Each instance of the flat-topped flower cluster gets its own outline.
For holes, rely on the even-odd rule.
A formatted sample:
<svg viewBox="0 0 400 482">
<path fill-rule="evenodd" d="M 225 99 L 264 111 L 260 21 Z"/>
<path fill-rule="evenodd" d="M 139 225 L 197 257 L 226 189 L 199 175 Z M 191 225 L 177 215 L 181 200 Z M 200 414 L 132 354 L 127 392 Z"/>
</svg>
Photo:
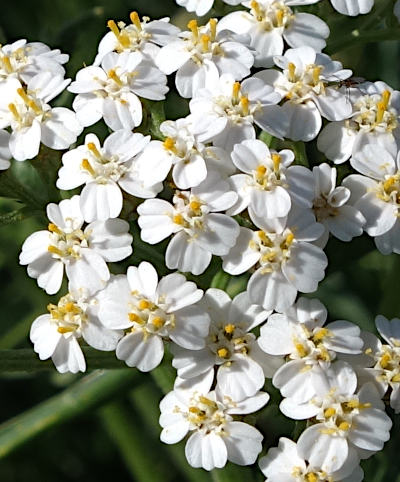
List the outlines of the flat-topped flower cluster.
<svg viewBox="0 0 400 482">
<path fill-rule="evenodd" d="M 178 375 L 173 390 L 160 401 L 161 441 L 174 444 L 190 433 L 184 450 L 190 465 L 208 470 L 225 466 L 228 460 L 240 465 L 254 464 L 262 449 L 263 434 L 243 416 L 261 410 L 270 400 L 263 388 L 268 377 L 281 395 L 280 411 L 290 419 L 309 421 L 296 443 L 284 437 L 259 460 L 260 469 L 270 481 L 362 481 L 360 461 L 382 449 L 392 424 L 381 399 L 388 393 L 393 411 L 400 412 L 400 321 L 377 316 L 377 328 L 384 341 L 345 320 L 330 321 L 321 301 L 298 295 L 316 292 L 329 262 L 324 249 L 331 235 L 346 243 L 367 232 L 382 254 L 400 253 L 400 93 L 383 82 L 352 81 L 352 72 L 322 52 L 330 31 L 323 19 L 296 9 L 319 0 L 223 0 L 236 9 L 219 20 L 211 18 L 202 25 L 192 18 L 183 32 L 166 18 L 153 21 L 132 11 L 129 24 L 110 20 L 93 65 L 83 67 L 72 82 L 64 79 L 67 56 L 40 43 L 15 42 L 0 49 L 0 169 L 8 169 L 12 157 L 19 162 L 37 156 L 41 143 L 52 149 L 64 150 L 56 186 L 65 192 L 82 187 L 80 194 L 47 206 L 48 227 L 27 237 L 19 261 L 48 294 L 59 293 L 66 275 L 69 291 L 33 322 L 30 337 L 41 360 L 51 358 L 59 373 L 86 371 L 81 342 L 103 351 L 112 351 L 129 366 L 148 373 L 160 364 L 167 347 Z M 161 122 L 157 139 L 147 135 L 144 119 L 148 120 L 153 101 L 164 101 L 169 90 L 166 76 L 172 76 L 178 93 L 188 104 L 188 116 Z M 200 289 L 182 273 L 200 274 L 219 265 L 231 276 L 248 273 L 247 289 L 232 299 L 219 288 Z M 172 272 L 160 277 L 152 258 L 135 266 L 128 260 L 133 251 L 133 226 L 140 234 L 141 242 L 154 246 L 166 239 L 165 267 Z M 373 0 L 332 0 L 333 8 L 346 15 L 366 14 L 373 7 Z M 328 161 L 310 167 L 298 158 L 298 147 L 311 140 Z M 214 1 L 176 0 L 179 4 L 201 16 L 210 10 Z M 65 89 L 75 94 L 71 109 L 48 104 Z M 111 133 L 103 140 L 85 129 L 102 120 Z M 113 274 L 109 264 L 126 260 L 126 274 Z M 338 183 L 339 165 L 348 161 L 350 174 Z M 136 206 L 126 219 L 126 206 Z"/>
</svg>

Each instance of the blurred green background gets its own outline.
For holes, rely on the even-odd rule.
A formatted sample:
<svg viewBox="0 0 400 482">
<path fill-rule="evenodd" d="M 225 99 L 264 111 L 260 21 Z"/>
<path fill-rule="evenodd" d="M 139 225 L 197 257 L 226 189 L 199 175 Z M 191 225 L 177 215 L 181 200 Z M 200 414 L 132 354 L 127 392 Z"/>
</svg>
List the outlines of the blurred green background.
<svg viewBox="0 0 400 482">
<path fill-rule="evenodd" d="M 184 460 L 183 446 L 172 448 L 159 443 L 158 408 L 163 382 L 156 384 L 150 376 L 128 379 L 122 375 L 120 389 L 113 390 L 86 409 L 86 399 L 76 398 L 77 404 L 82 403 L 83 413 L 64 424 L 59 420 L 60 425 L 44 432 L 0 461 L 0 482 L 40 481 L 45 482 L 63 481 L 134 480 L 138 481 L 209 480 L 234 480 L 233 475 L 210 475 L 201 470 L 189 470 Z M 71 58 L 67 66 L 67 76 L 71 77 L 85 64 L 90 65 L 95 55 L 99 39 L 105 34 L 107 19 L 128 20 L 130 10 L 155 18 L 170 16 L 182 27 L 189 17 L 182 9 L 179 13 L 173 0 L 117 0 L 109 1 L 73 0 L 15 0 L 2 9 L 0 20 L 0 43 L 9 43 L 20 38 L 42 41 L 69 54 Z M 327 276 L 316 295 L 327 305 L 332 320 L 341 318 L 355 322 L 365 329 L 374 330 L 373 319 L 379 313 L 389 317 L 400 316 L 399 276 L 400 256 L 382 256 L 375 250 L 371 240 L 364 237 L 349 244 L 331 241 L 327 250 L 330 263 Z M 1 287 L 0 348 L 31 348 L 28 338 L 30 324 L 39 314 L 44 313 L 51 299 L 27 276 L 25 267 L 18 266 L 18 255 L 24 239 L 31 233 L 46 226 L 44 217 L 39 217 L 0 227 L 0 277 Z M 5 421 L 57 394 L 80 379 L 81 375 L 58 375 L 55 370 L 34 374 L 0 374 L 0 421 Z M 358 75 L 373 80 L 384 80 L 396 89 L 400 88 L 400 49 L 398 41 L 359 46 L 349 45 L 335 56 Z M 371 482 L 400 481 L 398 455 L 400 445 L 399 422 L 395 424 L 391 440 L 383 451 L 364 464 L 367 474 L 365 480 Z M 260 419 L 257 425 L 266 437 L 265 447 L 277 443 L 276 433 L 290 434 L 293 427 L 271 407 Z M 12 172 L 40 196 L 51 197 L 28 162 L 13 166 Z M 323 0 L 323 8 L 330 12 L 335 34 L 340 35 L 337 25 L 347 34 L 356 25 L 354 20 L 339 18 Z M 263 480 L 260 472 L 234 468 L 240 480 Z M 18 203 L 0 197 L 0 215 L 18 208 Z M 170 114 L 175 117 L 180 113 L 172 110 Z"/>
</svg>

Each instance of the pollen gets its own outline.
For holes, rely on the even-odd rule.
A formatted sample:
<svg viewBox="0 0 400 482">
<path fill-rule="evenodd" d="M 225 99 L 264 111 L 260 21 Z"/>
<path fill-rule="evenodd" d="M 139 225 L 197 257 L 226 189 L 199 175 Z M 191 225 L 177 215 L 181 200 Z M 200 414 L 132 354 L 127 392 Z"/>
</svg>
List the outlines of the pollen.
<svg viewBox="0 0 400 482">
<path fill-rule="evenodd" d="M 21 117 L 14 103 L 10 103 L 8 106 L 8 108 L 11 112 L 14 117 L 17 121 L 21 121 Z"/>
<path fill-rule="evenodd" d="M 242 115 L 245 116 L 249 115 L 249 101 L 247 96 L 242 96 L 240 100 L 240 104 L 242 109 Z"/>
<path fill-rule="evenodd" d="M 318 478 L 316 474 L 312 472 L 313 473 L 310 473 L 306 474 L 306 478 L 307 482 L 318 482 L 319 476 Z"/>
<path fill-rule="evenodd" d="M 140 310 L 144 310 L 149 308 L 150 306 L 150 302 L 147 300 L 140 300 L 138 304 L 138 307 Z"/>
<path fill-rule="evenodd" d="M 390 354 L 389 353 L 385 353 L 381 358 L 380 363 L 381 367 L 385 369 L 386 368 L 387 368 L 392 359 Z"/>
<path fill-rule="evenodd" d="M 324 338 L 330 334 L 329 330 L 325 328 L 320 328 L 313 336 L 313 341 L 320 341 L 324 339 Z"/>
<path fill-rule="evenodd" d="M 346 422 L 341 422 L 338 427 L 340 429 L 338 430 L 348 431 L 350 428 L 350 423 Z"/>
<path fill-rule="evenodd" d="M 314 85 L 317 85 L 320 79 L 321 68 L 322 67 L 318 66 L 314 68 L 313 69 L 312 74 L 313 78 L 313 81 Z"/>
<path fill-rule="evenodd" d="M 89 162 L 86 158 L 82 160 L 81 165 L 82 168 L 87 171 L 93 176 L 96 174 L 93 168 Z"/>
<path fill-rule="evenodd" d="M 138 315 L 135 313 L 132 312 L 128 314 L 129 320 L 132 322 L 138 322 L 140 319 L 139 315 Z"/>
<path fill-rule="evenodd" d="M 325 418 L 329 418 L 335 415 L 336 414 L 336 410 L 332 407 L 327 409 L 324 411 L 324 414 Z"/>
<path fill-rule="evenodd" d="M 395 375 L 394 375 L 391 380 L 391 382 L 395 383 L 399 383 L 400 381 L 400 373 L 399 373 Z"/>
<path fill-rule="evenodd" d="M 173 216 L 173 221 L 175 224 L 182 225 L 184 224 L 184 219 L 182 215 L 180 214 L 175 214 L 177 215 Z"/>
<path fill-rule="evenodd" d="M 258 165 L 256 169 L 256 173 L 257 177 L 261 178 L 262 177 L 265 175 L 267 169 L 266 166 L 262 165 Z"/>
<path fill-rule="evenodd" d="M 189 208 L 193 211 L 199 211 L 201 207 L 201 202 L 197 201 L 191 201 L 189 204 Z"/>
<path fill-rule="evenodd" d="M 225 333 L 230 334 L 232 334 L 234 332 L 235 328 L 236 328 L 234 324 L 229 324 L 225 325 L 224 329 Z"/>
<path fill-rule="evenodd" d="M 292 243 L 294 239 L 294 235 L 293 233 L 289 233 L 286 238 L 285 241 L 287 247 L 289 247 Z"/>
<path fill-rule="evenodd" d="M 53 245 L 49 245 L 48 248 L 47 247 L 49 253 L 55 254 L 62 257 L 64 254 L 60 249 Z"/>
<path fill-rule="evenodd" d="M 225 348 L 221 348 L 217 350 L 217 355 L 221 358 L 227 358 L 229 355 L 229 351 Z"/>
<path fill-rule="evenodd" d="M 214 41 L 216 37 L 216 28 L 218 20 L 214 18 L 211 18 L 209 21 L 210 31 L 211 41 Z"/>
<path fill-rule="evenodd" d="M 3 64 L 8 74 L 13 72 L 12 66 L 10 60 L 8 56 L 4 56 L 2 59 Z"/>
<path fill-rule="evenodd" d="M 259 21 L 262 20 L 262 12 L 259 4 L 256 0 L 252 0 L 250 4 L 250 6 L 254 11 L 256 16 Z"/>
<path fill-rule="evenodd" d="M 193 19 L 188 22 L 187 26 L 191 31 L 196 42 L 198 39 L 198 25 L 196 20 L 194 19 Z"/>
<path fill-rule="evenodd" d="M 234 82 L 232 89 L 232 97 L 235 103 L 238 103 L 239 99 L 240 88 L 241 86 L 240 82 Z"/>
<path fill-rule="evenodd" d="M 283 25 L 284 11 L 282 9 L 278 9 L 276 13 L 276 23 L 278 27 L 281 27 Z"/>
<path fill-rule="evenodd" d="M 165 320 L 161 317 L 154 317 L 156 318 L 152 319 L 152 323 L 155 327 L 159 329 L 160 328 L 164 326 Z"/>
<path fill-rule="evenodd" d="M 140 31 L 142 30 L 142 28 L 138 13 L 136 11 L 132 11 L 130 14 L 130 19 L 133 25 Z"/>
<path fill-rule="evenodd" d="M 281 162 L 281 157 L 279 154 L 275 153 L 274 152 L 271 156 L 271 157 L 273 164 L 274 171 L 276 174 L 279 170 Z"/>
<path fill-rule="evenodd" d="M 290 62 L 288 65 L 288 78 L 290 82 L 295 82 L 296 80 L 295 71 L 296 67 L 294 63 Z"/>
<path fill-rule="evenodd" d="M 64 334 L 75 331 L 75 329 L 71 327 L 69 327 L 59 326 L 57 329 L 58 332 L 62 334 Z"/>
<path fill-rule="evenodd" d="M 163 144 L 164 148 L 174 153 L 175 154 L 177 153 L 177 149 L 176 148 L 174 139 L 170 137 L 168 137 L 164 140 Z"/>
<path fill-rule="evenodd" d="M 87 145 L 87 147 L 92 154 L 98 159 L 101 159 L 101 154 L 94 143 L 93 142 L 89 142 Z"/>
<path fill-rule="evenodd" d="M 116 69 L 110 69 L 108 72 L 108 77 L 112 79 L 119 87 L 123 86 L 123 83 L 120 78 L 117 74 L 115 70 Z"/>
<path fill-rule="evenodd" d="M 295 347 L 298 353 L 301 358 L 305 357 L 307 354 L 307 352 L 303 344 L 299 343 L 297 343 L 296 342 Z"/>
<path fill-rule="evenodd" d="M 51 223 L 49 223 L 48 226 L 48 230 L 51 232 L 53 232 L 60 235 L 62 234 L 62 232 L 55 224 Z"/>
<path fill-rule="evenodd" d="M 201 37 L 201 43 L 203 52 L 205 53 L 209 51 L 210 43 L 211 38 L 210 37 L 209 35 L 203 34 Z"/>
</svg>

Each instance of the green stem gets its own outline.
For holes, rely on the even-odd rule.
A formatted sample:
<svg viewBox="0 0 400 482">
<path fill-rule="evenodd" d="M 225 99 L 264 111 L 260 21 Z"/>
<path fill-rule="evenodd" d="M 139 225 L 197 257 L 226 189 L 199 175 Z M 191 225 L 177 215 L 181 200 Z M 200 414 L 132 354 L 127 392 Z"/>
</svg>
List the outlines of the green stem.
<svg viewBox="0 0 400 482">
<path fill-rule="evenodd" d="M 36 372 L 46 370 L 55 370 L 54 365 L 51 360 L 41 361 L 32 349 L 4 349 L 0 351 L 0 373 L 11 372 Z M 87 363 L 88 370 L 99 369 L 119 369 L 123 368 L 127 369 L 126 365 L 121 361 L 115 358 L 115 352 L 103 352 L 90 347 L 81 347 Z"/>
<path fill-rule="evenodd" d="M 104 426 L 112 441 L 118 448 L 125 464 L 132 476 L 132 481 L 149 482 L 156 480 L 164 480 L 163 473 L 163 468 L 159 464 L 159 460 L 156 459 L 154 451 L 149 450 L 144 441 L 145 437 L 141 430 L 138 430 L 136 422 L 138 421 L 135 413 L 128 410 L 122 402 L 114 402 L 100 408 L 99 412 Z"/>
<path fill-rule="evenodd" d="M 97 371 L 86 376 L 59 394 L 55 396 L 0 425 L 0 458 L 4 457 L 23 444 L 51 427 L 64 423 L 103 403 L 138 382 L 140 375 L 136 370 L 117 370 L 112 372 L 104 371 Z"/>
<path fill-rule="evenodd" d="M 39 197 L 34 193 L 21 184 L 14 176 L 10 169 L 9 169 L 0 173 L 0 196 L 9 198 L 14 199 L 20 201 L 24 203 L 28 206 L 33 209 L 42 209 L 45 203 L 45 201 Z"/>
<path fill-rule="evenodd" d="M 380 30 L 365 32 L 360 32 L 357 30 L 353 31 L 350 35 L 342 37 L 342 38 L 336 41 L 332 42 L 327 46 L 326 51 L 331 55 L 346 49 L 347 48 L 353 47 L 357 44 L 363 44 L 371 42 L 376 42 L 388 40 L 398 40 L 400 33 L 400 29 L 396 28 L 389 29 L 385 28 Z"/>
</svg>

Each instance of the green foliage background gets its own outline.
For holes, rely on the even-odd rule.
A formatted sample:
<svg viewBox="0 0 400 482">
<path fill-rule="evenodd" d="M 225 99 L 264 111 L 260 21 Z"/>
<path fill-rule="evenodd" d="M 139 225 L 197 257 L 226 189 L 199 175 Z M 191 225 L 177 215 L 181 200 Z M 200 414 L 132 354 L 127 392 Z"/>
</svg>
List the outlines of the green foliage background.
<svg viewBox="0 0 400 482">
<path fill-rule="evenodd" d="M 169 447 L 159 443 L 158 406 L 164 388 L 172 374 L 159 371 L 154 377 L 138 375 L 135 370 L 114 371 L 116 389 L 106 380 L 98 393 L 92 393 L 90 400 L 73 391 L 68 402 L 76 405 L 71 412 L 57 413 L 49 425 L 57 424 L 0 460 L 0 480 L 6 482 L 96 481 L 101 480 L 126 481 L 131 480 L 142 481 L 264 480 L 260 472 L 235 467 L 209 474 L 201 470 L 190 470 L 184 459 L 183 446 Z M 187 23 L 188 15 L 178 9 L 172 0 L 35 0 L 15 0 L 2 9 L 0 20 L 0 42 L 4 44 L 22 38 L 42 41 L 71 55 L 70 61 L 67 65 L 67 76 L 72 78 L 80 67 L 93 61 L 99 39 L 105 34 L 107 19 L 128 20 L 129 12 L 133 10 L 153 18 L 169 15 L 182 27 Z M 374 331 L 373 318 L 379 313 L 389 317 L 400 316 L 399 276 L 400 256 L 383 256 L 376 251 L 371 240 L 365 237 L 346 244 L 331 240 L 328 246 L 329 266 L 327 277 L 313 296 L 318 297 L 326 304 L 332 320 L 345 319 L 355 322 L 363 328 Z M 45 217 L 40 216 L 0 227 L 0 281 L 1 285 L 0 348 L 31 348 L 28 338 L 30 324 L 39 314 L 44 313 L 51 299 L 27 276 L 25 268 L 18 265 L 18 253 L 25 238 L 31 233 L 46 226 Z M 5 421 L 57 394 L 80 379 L 82 375 L 59 375 L 53 370 L 36 373 L 0 374 L 0 421 Z M 399 40 L 364 45 L 346 44 L 336 57 L 359 76 L 372 80 L 383 80 L 400 90 L 400 55 Z M 396 421 L 392 431 L 392 438 L 383 451 L 364 464 L 367 482 L 399 482 L 400 423 Z M 260 418 L 258 425 L 265 437 L 265 448 L 276 443 L 276 433 L 290 435 L 295 427 L 271 407 Z M 54 194 L 39 178 L 29 163 L 13 164 L 12 171 L 41 198 L 51 199 Z M 337 38 L 347 35 L 355 26 L 354 19 L 339 18 L 332 10 L 332 27 Z M 0 197 L 0 215 L 18 208 L 18 203 Z M 181 115 L 171 101 L 168 108 L 172 117 Z M 66 93 L 59 103 L 71 102 L 70 96 Z M 44 414 L 50 414 L 50 407 L 44 407 Z M 231 283 L 231 292 L 237 289 Z M 14 430 L 23 430 L 18 424 Z"/>
</svg>

